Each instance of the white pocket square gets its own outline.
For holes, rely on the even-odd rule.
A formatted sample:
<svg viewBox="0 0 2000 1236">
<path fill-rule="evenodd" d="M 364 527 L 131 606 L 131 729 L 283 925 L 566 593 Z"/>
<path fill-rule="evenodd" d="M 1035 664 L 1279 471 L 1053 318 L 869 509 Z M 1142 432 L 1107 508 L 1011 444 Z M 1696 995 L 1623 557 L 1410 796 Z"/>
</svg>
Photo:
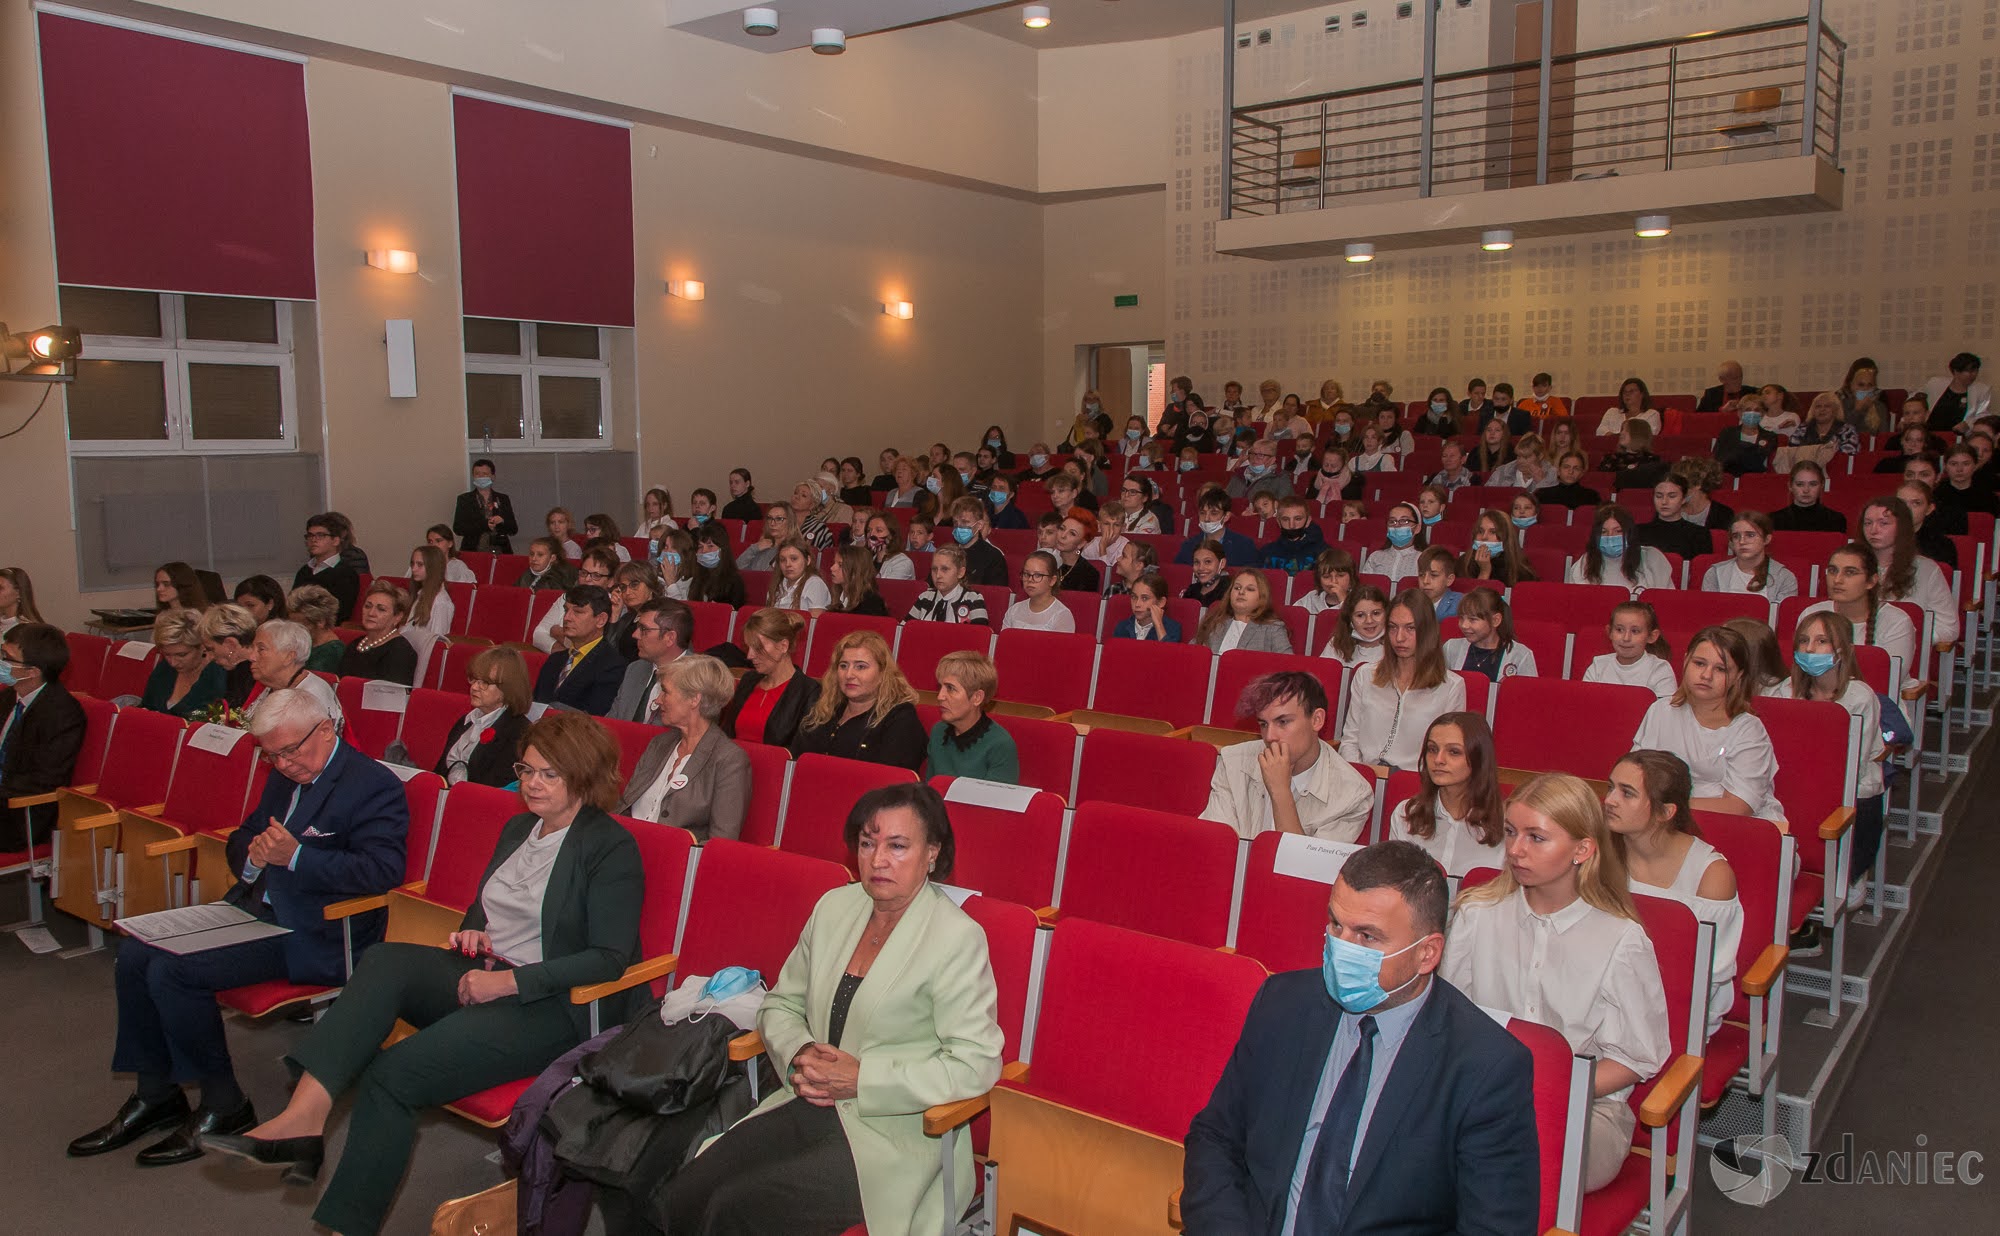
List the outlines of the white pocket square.
<svg viewBox="0 0 2000 1236">
<path fill-rule="evenodd" d="M 322 831 L 313 826 L 308 826 L 301 835 L 302 838 L 320 838 L 329 837 L 335 834 Z"/>
</svg>

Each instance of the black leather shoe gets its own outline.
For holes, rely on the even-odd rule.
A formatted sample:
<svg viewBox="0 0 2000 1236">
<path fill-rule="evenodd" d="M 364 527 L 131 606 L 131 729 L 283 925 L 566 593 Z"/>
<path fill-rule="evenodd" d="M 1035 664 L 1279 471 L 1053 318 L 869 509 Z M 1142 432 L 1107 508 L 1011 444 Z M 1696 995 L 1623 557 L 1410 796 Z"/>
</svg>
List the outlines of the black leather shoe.
<svg viewBox="0 0 2000 1236">
<path fill-rule="evenodd" d="M 95 1130 L 68 1143 L 67 1154 L 71 1157 L 88 1157 L 119 1149 L 148 1134 L 181 1123 L 189 1116 L 191 1110 L 184 1094 L 177 1087 L 169 1097 L 150 1103 L 143 1101 L 136 1093 L 127 1099 L 112 1120 Z"/>
<path fill-rule="evenodd" d="M 139 1152 L 135 1160 L 140 1167 L 163 1166 L 187 1162 L 201 1157 L 203 1153 L 199 1139 L 202 1134 L 235 1134 L 253 1128 L 258 1122 L 251 1102 L 247 1099 L 236 1109 L 229 1112 L 219 1112 L 206 1107 L 197 1108 L 165 1139 Z"/>
<path fill-rule="evenodd" d="M 289 1184 L 310 1185 L 315 1181 L 324 1161 L 324 1136 L 314 1136 L 273 1139 L 263 1139 L 217 1132 L 200 1136 L 202 1148 L 260 1165 L 286 1167 L 283 1180 Z"/>
</svg>

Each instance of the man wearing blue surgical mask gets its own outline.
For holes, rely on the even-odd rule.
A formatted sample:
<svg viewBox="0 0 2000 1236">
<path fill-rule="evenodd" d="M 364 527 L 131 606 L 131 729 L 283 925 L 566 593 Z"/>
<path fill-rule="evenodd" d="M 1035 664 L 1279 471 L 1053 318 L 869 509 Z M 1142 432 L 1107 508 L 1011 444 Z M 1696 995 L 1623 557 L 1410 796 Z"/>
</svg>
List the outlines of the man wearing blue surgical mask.
<svg viewBox="0 0 2000 1236">
<path fill-rule="evenodd" d="M 1259 438 L 1247 450 L 1243 466 L 1237 470 L 1227 485 L 1228 496 L 1236 500 L 1246 500 L 1256 493 L 1269 493 L 1275 500 L 1293 496 L 1294 491 L 1290 474 L 1279 467 L 1276 444 L 1268 438 Z"/>
<path fill-rule="evenodd" d="M 1009 576 L 1005 555 L 986 539 L 992 527 L 988 514 L 987 502 L 968 496 L 956 500 L 949 509 L 952 541 L 964 550 L 966 557 L 966 584 L 1005 587 Z"/>
<path fill-rule="evenodd" d="M 54 791 L 71 783 L 86 730 L 86 714 L 60 680 L 70 660 L 70 647 L 58 627 L 25 621 L 8 630 L 0 647 L 0 803 L 53 795 Z M 0 853 L 27 851 L 31 839 L 36 846 L 45 843 L 56 820 L 54 801 L 0 812 Z"/>
<path fill-rule="evenodd" d="M 519 529 L 509 497 L 495 488 L 496 467 L 490 459 L 479 459 L 471 467 L 473 488 L 458 496 L 451 528 L 459 538 L 461 551 L 512 552 L 510 539 Z"/>
<path fill-rule="evenodd" d="M 1379 1230 L 1426 1232 L 1533 1230 L 1540 1210 L 1531 1053 L 1519 1040 L 1435 973 L 1444 952 L 1449 892 L 1437 863 L 1413 842 L 1388 841 L 1348 854 L 1333 880 L 1320 969 L 1286 970 L 1267 979 L 1251 1007 L 1238 1043 L 1206 1107 L 1196 1115 L 1187 1134 L 1181 1216 L 1188 1231 L 1274 1233 L 1280 1236 Z"/>
</svg>

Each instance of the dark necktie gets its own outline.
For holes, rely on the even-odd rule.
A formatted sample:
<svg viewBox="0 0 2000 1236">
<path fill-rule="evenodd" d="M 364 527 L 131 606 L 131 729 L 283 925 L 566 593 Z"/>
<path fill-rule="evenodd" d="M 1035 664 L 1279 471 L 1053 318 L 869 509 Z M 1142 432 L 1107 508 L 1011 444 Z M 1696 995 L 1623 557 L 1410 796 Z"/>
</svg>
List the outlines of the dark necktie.
<svg viewBox="0 0 2000 1236">
<path fill-rule="evenodd" d="M 1348 1207 L 1349 1164 L 1353 1158 L 1358 1127 L 1371 1076 L 1376 1024 L 1372 1016 L 1362 1016 L 1358 1024 L 1360 1040 L 1331 1097 L 1308 1169 L 1293 1230 L 1296 1236 L 1324 1236 L 1342 1231 Z"/>
<path fill-rule="evenodd" d="M 17 701 L 11 713 L 11 720 L 4 740 L 0 740 L 0 767 L 4 767 L 5 757 L 22 725 L 26 705 Z"/>
</svg>

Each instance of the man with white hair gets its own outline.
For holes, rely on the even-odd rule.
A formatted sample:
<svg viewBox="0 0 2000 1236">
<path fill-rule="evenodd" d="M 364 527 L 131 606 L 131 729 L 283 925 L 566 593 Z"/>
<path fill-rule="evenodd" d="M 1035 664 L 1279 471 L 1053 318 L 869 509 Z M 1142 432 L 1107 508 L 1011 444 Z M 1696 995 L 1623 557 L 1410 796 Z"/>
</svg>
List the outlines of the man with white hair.
<svg viewBox="0 0 2000 1236">
<path fill-rule="evenodd" d="M 402 882 L 409 814 L 401 782 L 386 767 L 341 741 L 335 719 L 314 693 L 280 688 L 260 698 L 249 726 L 271 771 L 259 801 L 227 841 L 227 873 L 239 878 L 223 899 L 255 916 L 287 929 L 286 933 L 180 956 L 128 937 L 120 947 L 115 969 L 118 1018 L 112 1070 L 137 1074 L 137 1088 L 108 1123 L 68 1144 L 73 1158 L 107 1153 L 159 1130 L 172 1129 L 166 1138 L 138 1153 L 140 1166 L 168 1165 L 201 1157 L 200 1135 L 245 1132 L 258 1122 L 234 1075 L 216 992 L 250 984 L 275 981 L 330 986 L 343 984 L 347 972 L 341 925 L 326 921 L 322 910 L 335 902 L 385 893 Z M 386 913 L 379 909 L 351 918 L 355 956 L 382 937 Z M 191 1108 L 181 1086 L 199 1082 L 200 1104 Z"/>
</svg>

